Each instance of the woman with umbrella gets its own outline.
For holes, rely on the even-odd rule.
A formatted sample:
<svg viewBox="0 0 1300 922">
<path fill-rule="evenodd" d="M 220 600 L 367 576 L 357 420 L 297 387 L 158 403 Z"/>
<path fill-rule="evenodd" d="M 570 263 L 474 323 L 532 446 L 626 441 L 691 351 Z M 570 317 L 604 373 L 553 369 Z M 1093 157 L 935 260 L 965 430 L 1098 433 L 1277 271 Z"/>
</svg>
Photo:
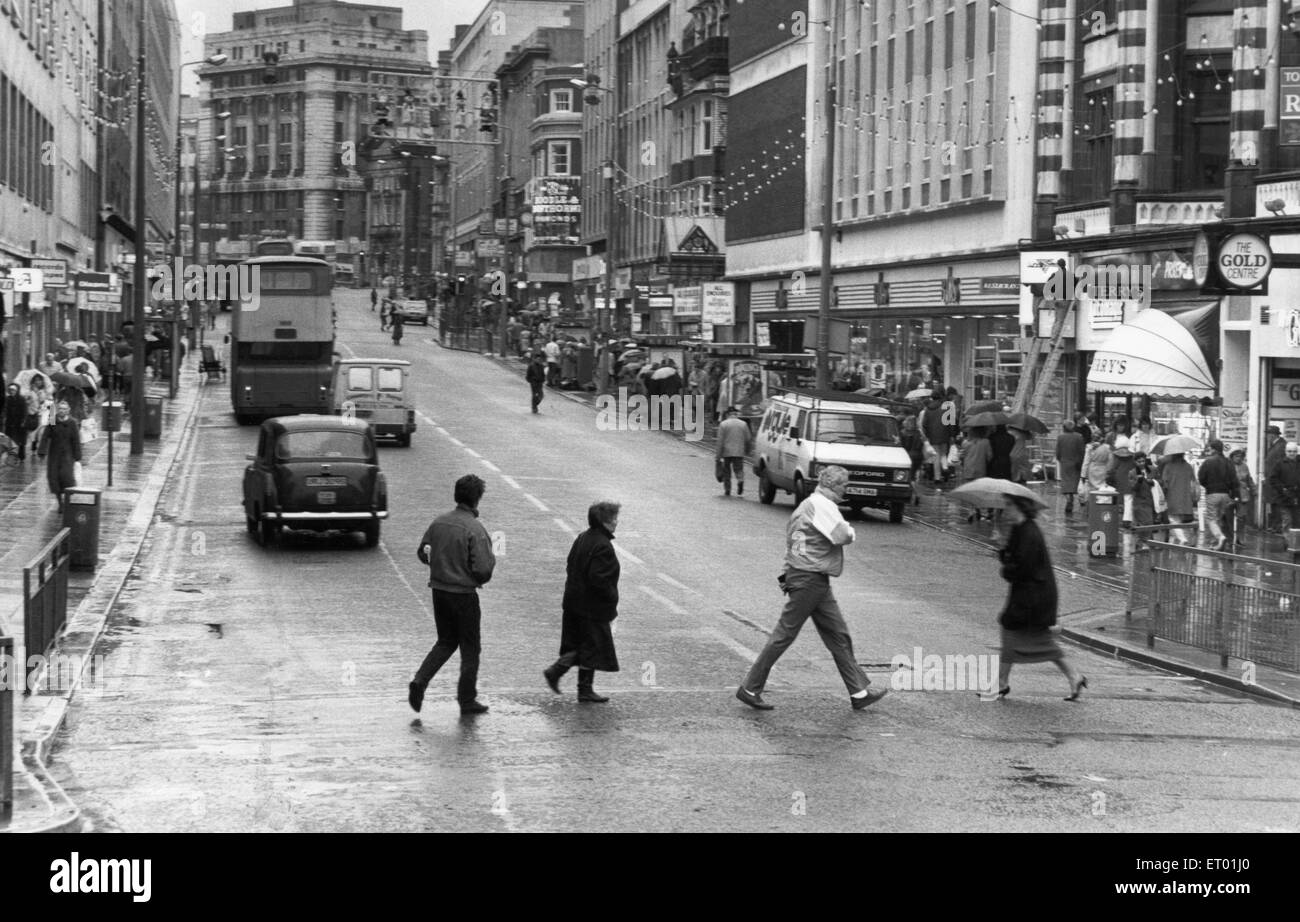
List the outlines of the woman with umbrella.
<svg viewBox="0 0 1300 922">
<path fill-rule="evenodd" d="M 1057 621 L 1058 590 L 1048 548 L 1035 518 L 1043 501 L 1025 486 L 987 478 L 957 488 L 953 494 L 978 505 L 996 505 L 1004 507 L 1012 526 L 1006 544 L 999 552 L 1002 577 L 1010 583 L 1007 601 L 998 619 L 1001 629 L 1001 643 L 998 692 L 986 700 L 1003 699 L 1010 693 L 1009 677 L 1013 664 L 1053 662 L 1068 679 L 1071 693 L 1065 700 L 1078 701 L 1081 690 L 1088 685 L 1086 677 L 1070 663 L 1052 630 Z"/>
</svg>

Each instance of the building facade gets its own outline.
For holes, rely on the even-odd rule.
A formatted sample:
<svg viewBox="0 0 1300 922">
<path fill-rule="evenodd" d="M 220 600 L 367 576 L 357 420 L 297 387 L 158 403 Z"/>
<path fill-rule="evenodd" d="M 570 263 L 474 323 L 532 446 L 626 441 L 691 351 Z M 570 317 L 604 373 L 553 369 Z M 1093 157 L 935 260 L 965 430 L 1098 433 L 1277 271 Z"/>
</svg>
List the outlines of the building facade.
<svg viewBox="0 0 1300 922">
<path fill-rule="evenodd" d="M 232 159 L 213 158 L 202 195 L 216 231 L 215 252 L 217 259 L 243 258 L 262 236 L 285 236 L 295 241 L 300 251 L 319 254 L 347 269 L 345 276 L 373 278 L 374 266 L 366 260 L 367 191 L 358 168 L 361 151 L 382 106 L 391 107 L 391 118 L 431 137 L 429 96 L 432 85 L 426 32 L 403 29 L 401 8 L 306 0 L 295 0 L 294 5 L 234 14 L 232 31 L 204 36 L 205 56 L 226 54 L 227 64 L 199 68 L 206 104 L 232 113 L 225 125 L 209 123 L 209 143 L 224 131 Z M 371 253 L 400 265 L 409 261 L 410 254 Z"/>
</svg>

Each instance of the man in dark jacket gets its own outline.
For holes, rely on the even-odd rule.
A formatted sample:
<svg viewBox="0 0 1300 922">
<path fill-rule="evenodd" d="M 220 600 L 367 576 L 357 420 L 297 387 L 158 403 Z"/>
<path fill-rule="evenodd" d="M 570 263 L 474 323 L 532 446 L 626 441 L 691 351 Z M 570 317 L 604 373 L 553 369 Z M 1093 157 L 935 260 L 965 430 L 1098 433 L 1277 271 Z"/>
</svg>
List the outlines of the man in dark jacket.
<svg viewBox="0 0 1300 922">
<path fill-rule="evenodd" d="M 27 443 L 30 438 L 30 433 L 25 426 L 29 413 L 28 403 L 18 384 L 9 384 L 3 405 L 3 433 L 16 443 L 19 461 L 25 461 Z"/>
<path fill-rule="evenodd" d="M 1286 441 L 1277 425 L 1270 425 L 1266 431 L 1267 435 L 1260 480 L 1263 485 L 1263 500 L 1267 504 L 1266 515 L 1266 524 L 1269 529 L 1275 531 L 1281 531 L 1281 514 L 1283 505 L 1271 486 L 1270 479 L 1273 469 L 1285 456 Z"/>
<path fill-rule="evenodd" d="M 616 503 L 605 501 L 593 504 L 588 511 L 589 528 L 577 537 L 568 555 L 566 583 L 562 606 L 563 615 L 560 655 L 555 663 L 543 671 L 546 682 L 555 693 L 560 694 L 559 680 L 575 664 L 578 668 L 578 701 L 584 703 L 605 703 L 609 697 L 595 693 L 593 686 L 595 670 L 619 672 L 611 625 L 617 614 L 620 565 L 612 543 L 621 507 Z"/>
<path fill-rule="evenodd" d="M 46 428 L 42 438 L 42 455 L 47 457 L 47 482 L 50 490 L 56 498 L 60 511 L 63 507 L 63 494 L 66 489 L 76 486 L 75 465 L 83 460 L 79 424 L 72 418 L 70 405 L 61 399 L 56 406 L 56 417 Z"/>
<path fill-rule="evenodd" d="M 956 422 L 955 409 L 951 404 L 945 405 L 943 391 L 935 390 L 930 401 L 922 415 L 921 426 L 924 436 L 936 452 L 932 470 L 933 481 L 937 485 L 944 480 L 947 466 L 947 456 L 951 442 L 950 425 Z"/>
<path fill-rule="evenodd" d="M 1005 425 L 998 425 L 989 437 L 990 452 L 990 459 L 988 465 L 988 477 L 1009 480 L 1013 480 L 1013 469 L 1012 454 L 1016 447 L 1016 439 L 1008 430 Z"/>
<path fill-rule="evenodd" d="M 1294 442 L 1285 443 L 1284 456 L 1273 468 L 1268 478 L 1268 484 L 1273 491 L 1275 506 L 1280 506 L 1281 526 L 1283 533 L 1289 528 L 1300 527 L 1300 445 Z"/>
<path fill-rule="evenodd" d="M 1206 519 L 1211 535 L 1215 542 L 1214 550 L 1222 550 L 1228 540 L 1223 528 L 1224 517 L 1231 512 L 1231 505 L 1238 497 L 1239 485 L 1235 465 L 1225 457 L 1223 442 L 1216 438 L 1207 442 L 1211 454 L 1201 465 L 1198 472 L 1198 480 L 1206 495 Z"/>
<path fill-rule="evenodd" d="M 532 396 L 532 413 L 536 414 L 539 412 L 538 407 L 544 396 L 544 386 L 546 379 L 546 367 L 543 354 L 539 351 L 534 356 L 526 371 L 525 377 L 531 388 Z"/>
<path fill-rule="evenodd" d="M 417 551 L 420 561 L 430 567 L 429 585 L 432 589 L 434 613 L 438 639 L 425 658 L 409 688 L 409 703 L 415 711 L 420 712 L 425 691 L 432 678 L 458 648 L 462 657 L 457 695 L 463 715 L 485 713 L 489 707 L 478 702 L 476 685 L 479 664 L 481 613 L 477 590 L 491 579 L 495 565 L 491 539 L 478 518 L 478 505 L 485 490 L 485 481 L 471 474 L 458 479 L 454 489 L 455 509 L 435 519 L 424 535 Z"/>
<path fill-rule="evenodd" d="M 1081 434 L 1076 431 L 1074 422 L 1066 419 L 1061 426 L 1063 430 L 1057 441 L 1055 454 L 1058 462 L 1058 478 L 1061 494 L 1066 497 L 1065 514 L 1073 513 L 1075 497 L 1082 474 L 1082 464 L 1086 449 L 1086 444 Z"/>
</svg>

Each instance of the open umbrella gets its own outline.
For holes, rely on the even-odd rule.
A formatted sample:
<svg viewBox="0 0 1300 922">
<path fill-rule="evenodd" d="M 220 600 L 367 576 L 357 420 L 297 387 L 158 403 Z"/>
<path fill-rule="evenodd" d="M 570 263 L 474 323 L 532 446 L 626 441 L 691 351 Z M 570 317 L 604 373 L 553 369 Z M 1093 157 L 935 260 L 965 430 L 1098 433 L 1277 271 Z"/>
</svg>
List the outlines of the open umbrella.
<svg viewBox="0 0 1300 922">
<path fill-rule="evenodd" d="M 1006 423 L 1009 427 L 1019 429 L 1026 432 L 1045 435 L 1048 431 L 1048 427 L 1038 418 L 1022 412 L 1009 415 Z"/>
<path fill-rule="evenodd" d="M 65 370 L 70 373 L 86 375 L 97 382 L 100 376 L 97 366 L 88 358 L 82 357 L 69 359 L 65 364 Z"/>
<path fill-rule="evenodd" d="M 953 489 L 951 495 L 982 509 L 997 508 L 1004 508 L 1009 505 L 1011 496 L 1030 500 L 1039 506 L 1045 508 L 1047 504 L 1040 496 L 1025 486 L 1008 480 L 984 477 L 976 479 Z"/>
<path fill-rule="evenodd" d="M 89 350 L 89 345 L 87 342 L 80 340 L 74 340 L 63 344 L 63 348 L 67 350 L 69 353 L 73 353 L 79 348 Z"/>
<path fill-rule="evenodd" d="M 97 388 L 96 383 L 87 375 L 63 371 L 51 374 L 51 380 L 58 384 L 94 392 Z"/>
<path fill-rule="evenodd" d="M 965 411 L 967 415 L 974 415 L 983 412 L 1004 412 L 1004 403 L 1000 400 L 983 400 L 970 405 Z"/>
<path fill-rule="evenodd" d="M 1200 451 L 1202 447 L 1200 443 L 1192 437 L 1184 434 L 1174 434 L 1165 437 L 1156 442 L 1152 448 L 1152 454 L 1164 455 L 1181 454 Z"/>
<path fill-rule="evenodd" d="M 654 371 L 651 375 L 652 379 L 657 380 L 661 380 L 678 375 L 677 368 L 670 366 L 664 366 Z"/>
<path fill-rule="evenodd" d="M 905 395 L 905 399 L 909 400 L 918 399 L 930 399 L 933 395 L 933 388 L 929 387 L 920 387 L 909 392 Z"/>
<path fill-rule="evenodd" d="M 968 427 L 976 428 L 985 427 L 991 427 L 1008 423 L 1009 416 L 1001 412 L 993 412 L 985 411 L 966 418 L 963 424 Z"/>
<path fill-rule="evenodd" d="M 32 382 L 34 378 L 39 377 L 42 381 L 46 381 L 46 375 L 42 372 L 36 369 L 22 369 L 14 375 L 11 383 L 18 383 L 22 391 L 26 392 L 32 390 Z"/>
</svg>

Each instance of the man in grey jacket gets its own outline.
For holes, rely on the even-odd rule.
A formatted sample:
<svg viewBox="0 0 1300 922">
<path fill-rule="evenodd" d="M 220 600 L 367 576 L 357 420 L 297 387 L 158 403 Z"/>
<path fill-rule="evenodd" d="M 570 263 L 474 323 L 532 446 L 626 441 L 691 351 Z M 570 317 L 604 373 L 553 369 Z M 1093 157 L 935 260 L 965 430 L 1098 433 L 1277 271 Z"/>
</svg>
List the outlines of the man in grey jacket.
<svg viewBox="0 0 1300 922">
<path fill-rule="evenodd" d="M 456 508 L 434 520 L 424 535 L 417 551 L 419 559 L 430 567 L 429 585 L 432 589 L 434 613 L 438 639 L 425 658 L 409 687 L 409 703 L 415 711 L 420 712 L 427 685 L 455 651 L 460 650 L 461 664 L 457 695 L 463 715 L 485 713 L 489 707 L 478 702 L 476 686 L 480 652 L 480 628 L 481 614 L 477 589 L 491 579 L 495 564 L 491 538 L 478 519 L 478 504 L 485 490 L 485 481 L 471 474 L 458 479 L 454 491 Z"/>
<path fill-rule="evenodd" d="M 726 410 L 726 417 L 719 427 L 715 452 L 715 459 L 723 461 L 724 478 L 723 483 L 725 495 L 731 496 L 731 480 L 734 472 L 737 486 L 737 495 L 743 495 L 744 484 L 745 459 L 753 449 L 753 436 L 748 424 L 737 417 L 737 408 L 733 406 Z"/>
<path fill-rule="evenodd" d="M 785 569 L 780 580 L 789 597 L 777 626 L 736 694 L 743 703 L 760 710 L 773 709 L 761 697 L 770 669 L 796 638 L 810 616 L 822 640 L 832 655 L 850 695 L 853 710 L 860 710 L 878 701 L 888 692 L 884 689 L 869 690 L 870 681 L 856 661 L 848 629 L 830 586 L 830 578 L 841 575 L 843 564 L 843 546 L 853 542 L 856 533 L 839 512 L 838 504 L 843 502 L 849 476 L 845 468 L 831 465 L 821 471 L 817 489 L 795 509 L 787 526 L 787 549 Z"/>
</svg>

